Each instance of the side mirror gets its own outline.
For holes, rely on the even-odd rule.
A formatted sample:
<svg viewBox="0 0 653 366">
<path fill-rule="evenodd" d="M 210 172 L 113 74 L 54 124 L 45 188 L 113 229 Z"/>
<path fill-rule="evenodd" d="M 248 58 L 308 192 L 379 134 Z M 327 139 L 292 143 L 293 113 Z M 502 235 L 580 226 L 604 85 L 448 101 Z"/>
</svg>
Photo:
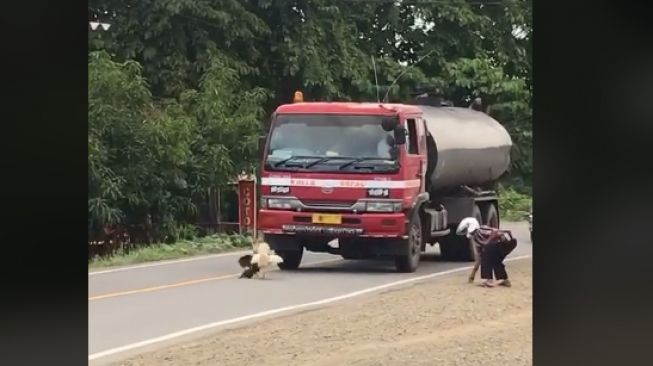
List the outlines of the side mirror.
<svg viewBox="0 0 653 366">
<path fill-rule="evenodd" d="M 396 145 L 395 138 L 391 135 L 388 134 L 386 137 L 386 144 L 387 142 L 388 146 L 392 146 L 391 147 Z"/>
<path fill-rule="evenodd" d="M 389 132 L 394 130 L 399 125 L 399 121 L 397 117 L 384 117 L 382 120 L 381 125 L 384 131 Z"/>
<path fill-rule="evenodd" d="M 406 131 L 403 127 L 399 126 L 397 126 L 394 130 L 394 135 L 395 145 L 404 145 L 406 142 Z"/>
<path fill-rule="evenodd" d="M 396 145 L 395 145 L 391 147 L 389 153 L 390 151 L 390 156 L 392 160 L 396 160 L 399 158 L 400 150 L 398 146 Z"/>
</svg>

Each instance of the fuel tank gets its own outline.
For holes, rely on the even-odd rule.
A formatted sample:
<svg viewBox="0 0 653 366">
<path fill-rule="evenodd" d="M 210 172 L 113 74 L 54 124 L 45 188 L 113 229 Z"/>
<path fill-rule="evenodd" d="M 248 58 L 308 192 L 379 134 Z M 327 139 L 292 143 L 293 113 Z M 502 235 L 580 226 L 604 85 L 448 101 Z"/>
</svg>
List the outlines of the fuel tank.
<svg viewBox="0 0 653 366">
<path fill-rule="evenodd" d="M 485 113 L 466 108 L 456 107 L 436 107 L 419 105 L 423 112 L 427 134 L 427 141 L 428 161 L 427 172 L 430 184 L 429 191 L 436 191 L 462 185 L 475 186 L 481 186 L 495 181 L 506 172 L 510 164 L 510 152 L 512 145 L 512 140 L 506 129 L 497 121 Z"/>
</svg>

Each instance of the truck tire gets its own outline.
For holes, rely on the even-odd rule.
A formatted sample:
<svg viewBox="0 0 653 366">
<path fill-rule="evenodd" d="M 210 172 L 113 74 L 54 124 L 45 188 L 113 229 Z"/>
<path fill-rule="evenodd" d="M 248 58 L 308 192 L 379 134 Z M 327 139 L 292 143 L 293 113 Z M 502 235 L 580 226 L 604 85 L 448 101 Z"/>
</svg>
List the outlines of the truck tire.
<svg viewBox="0 0 653 366">
<path fill-rule="evenodd" d="M 338 239 L 340 256 L 346 260 L 350 260 L 363 259 L 359 252 L 355 248 L 359 243 L 354 239 L 347 239 L 341 238 Z"/>
<path fill-rule="evenodd" d="M 418 267 L 421 255 L 423 241 L 421 220 L 417 211 L 412 214 L 412 216 L 408 226 L 408 239 L 406 239 L 406 248 L 407 254 L 395 256 L 395 266 L 398 272 L 407 273 L 412 273 L 416 271 Z"/>
<path fill-rule="evenodd" d="M 450 228 L 452 233 L 439 239 L 439 245 L 442 259 L 448 261 L 460 261 L 467 262 L 475 260 L 475 253 L 473 243 L 465 236 L 460 236 L 456 234 L 456 226 Z M 474 208 L 474 217 L 481 223 L 483 223 L 483 219 L 478 204 Z"/>
<path fill-rule="evenodd" d="M 270 235 L 264 234 L 263 238 L 278 255 L 283 258 L 283 262 L 278 265 L 281 270 L 290 270 L 297 269 L 301 262 L 303 255 L 303 246 L 299 240 L 295 236 L 281 235 Z"/>
<path fill-rule="evenodd" d="M 278 251 L 276 252 L 279 256 L 283 258 L 283 262 L 278 264 L 279 268 L 282 270 L 294 270 L 298 268 L 301 262 L 303 255 L 303 250 L 289 250 L 285 251 Z"/>
<path fill-rule="evenodd" d="M 483 218 L 484 219 L 483 224 L 490 227 L 499 229 L 500 223 L 498 212 L 494 203 L 489 203 L 485 208 Z"/>
</svg>

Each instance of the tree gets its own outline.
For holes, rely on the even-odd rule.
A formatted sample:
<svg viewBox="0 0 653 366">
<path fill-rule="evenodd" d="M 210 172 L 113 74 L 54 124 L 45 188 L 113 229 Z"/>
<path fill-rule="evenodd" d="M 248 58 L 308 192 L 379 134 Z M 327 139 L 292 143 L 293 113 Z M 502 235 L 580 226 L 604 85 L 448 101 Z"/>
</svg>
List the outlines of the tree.
<svg viewBox="0 0 653 366">
<path fill-rule="evenodd" d="M 238 71 L 227 67 L 222 59 L 215 56 L 201 81 L 199 90 L 186 90 L 178 100 L 153 100 L 139 64 L 134 61 L 116 62 L 105 52 L 95 52 L 90 54 L 89 73 L 89 228 L 97 230 L 108 224 L 144 225 L 152 223 L 155 232 L 160 231 L 159 240 L 175 240 L 180 225 L 194 222 L 200 204 L 206 201 L 208 188 L 223 185 L 243 169 L 251 169 L 255 160 L 256 138 L 260 133 L 260 121 L 263 114 L 262 105 L 268 95 L 261 89 L 241 90 L 238 81 Z"/>
<path fill-rule="evenodd" d="M 90 38 L 92 50 L 105 49 L 121 60 L 136 60 L 143 66 L 143 73 L 151 85 L 152 94 L 156 97 L 178 97 L 180 93 L 189 88 L 197 88 L 201 78 L 211 64 L 212 55 L 220 53 L 228 66 L 237 70 L 242 75 L 254 74 L 257 69 L 251 66 L 263 56 L 255 46 L 255 40 L 269 35 L 269 28 L 259 18 L 248 12 L 239 0 L 92 0 L 88 3 L 92 12 L 116 24 L 108 34 L 94 34 Z"/>
<path fill-rule="evenodd" d="M 457 106 L 467 106 L 475 97 L 481 97 L 488 112 L 506 126 L 514 140 L 512 175 L 528 182 L 532 173 L 531 1 L 523 0 L 492 2 L 455 0 L 423 2 L 399 1 L 362 2 L 317 0 L 91 0 L 88 17 L 113 24 L 109 32 L 92 32 L 89 37 L 89 226 L 94 227 L 116 223 L 160 226 L 162 239 L 178 237 L 180 224 L 192 223 L 209 189 L 226 183 L 242 170 L 251 170 L 257 163 L 257 137 L 263 132 L 261 124 L 276 106 L 290 101 L 295 90 L 303 90 L 306 100 L 377 101 L 377 89 L 372 59 L 376 66 L 379 99 L 387 93 L 389 101 L 405 101 L 413 89 L 422 83 L 440 87 Z"/>
</svg>

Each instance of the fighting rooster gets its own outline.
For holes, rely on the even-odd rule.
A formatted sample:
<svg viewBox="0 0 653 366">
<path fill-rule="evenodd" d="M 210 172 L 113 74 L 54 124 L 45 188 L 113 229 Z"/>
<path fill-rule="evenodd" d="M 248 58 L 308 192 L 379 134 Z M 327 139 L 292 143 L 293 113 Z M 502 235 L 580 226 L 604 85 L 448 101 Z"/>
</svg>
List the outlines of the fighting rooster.
<svg viewBox="0 0 653 366">
<path fill-rule="evenodd" d="M 252 254 L 248 254 L 239 258 L 239 264 L 244 270 L 239 278 L 252 278 L 254 274 L 258 273 L 260 269 L 259 270 L 258 264 L 252 264 Z"/>
<path fill-rule="evenodd" d="M 269 270 L 271 266 L 276 265 L 283 262 L 283 259 L 272 250 L 271 250 L 269 245 L 263 241 L 257 240 L 254 244 L 254 254 L 248 254 L 239 258 L 239 264 L 244 270 L 240 277 L 251 278 L 255 275 L 258 277 L 265 279 L 265 273 Z"/>
</svg>

